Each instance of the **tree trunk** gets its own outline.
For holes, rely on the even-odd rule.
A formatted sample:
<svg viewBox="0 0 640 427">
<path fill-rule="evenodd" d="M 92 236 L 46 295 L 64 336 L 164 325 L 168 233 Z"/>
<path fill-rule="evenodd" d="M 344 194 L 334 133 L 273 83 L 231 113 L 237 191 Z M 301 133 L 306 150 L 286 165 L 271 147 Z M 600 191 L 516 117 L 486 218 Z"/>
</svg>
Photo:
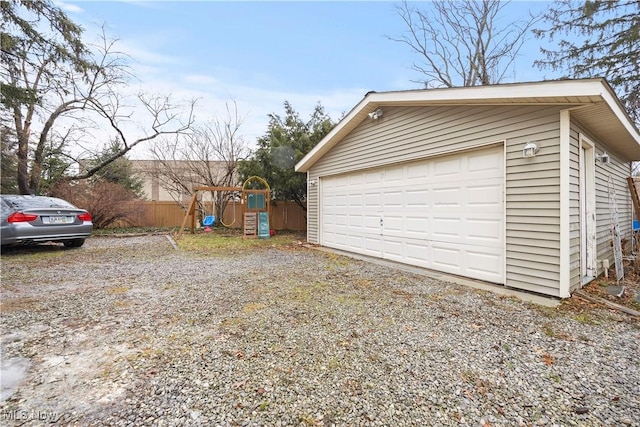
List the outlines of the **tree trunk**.
<svg viewBox="0 0 640 427">
<path fill-rule="evenodd" d="M 17 155 L 17 177 L 18 187 L 20 194 L 31 194 L 29 187 L 28 155 L 28 139 L 26 142 L 23 135 L 20 135 L 18 146 Z"/>
<path fill-rule="evenodd" d="M 25 123 L 24 128 L 21 121 L 22 117 L 20 110 L 18 108 L 14 108 L 14 121 L 16 126 L 18 143 L 17 152 L 17 177 L 18 189 L 20 194 L 31 194 L 29 187 L 28 157 L 30 129 L 29 123 Z"/>
</svg>

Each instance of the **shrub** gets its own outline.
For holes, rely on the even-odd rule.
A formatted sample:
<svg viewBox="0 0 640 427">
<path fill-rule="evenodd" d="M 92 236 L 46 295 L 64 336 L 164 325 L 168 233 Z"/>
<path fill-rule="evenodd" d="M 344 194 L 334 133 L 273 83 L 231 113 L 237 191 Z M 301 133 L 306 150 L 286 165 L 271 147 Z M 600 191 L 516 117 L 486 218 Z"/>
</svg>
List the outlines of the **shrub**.
<svg viewBox="0 0 640 427">
<path fill-rule="evenodd" d="M 87 210 L 91 214 L 95 228 L 103 228 L 115 225 L 137 226 L 140 222 L 140 215 L 144 215 L 142 200 L 132 191 L 125 189 L 122 185 L 102 180 L 93 180 L 78 182 L 58 182 L 49 194 L 52 196 L 62 198 L 79 207 Z"/>
</svg>

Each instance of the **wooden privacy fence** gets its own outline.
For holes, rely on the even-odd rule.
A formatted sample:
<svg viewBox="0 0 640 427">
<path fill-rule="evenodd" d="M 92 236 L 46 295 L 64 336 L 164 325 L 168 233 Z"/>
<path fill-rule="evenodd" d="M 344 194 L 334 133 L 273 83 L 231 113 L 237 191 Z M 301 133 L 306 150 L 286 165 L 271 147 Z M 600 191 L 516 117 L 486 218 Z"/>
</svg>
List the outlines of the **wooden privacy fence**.
<svg viewBox="0 0 640 427">
<path fill-rule="evenodd" d="M 180 227 L 184 218 L 185 212 L 178 204 L 172 201 L 144 201 L 142 207 L 136 216 L 132 221 L 136 226 L 151 227 Z M 285 230 L 302 231 L 306 230 L 306 220 L 305 211 L 294 202 L 286 202 L 278 201 L 271 204 L 270 228 L 277 230 Z M 242 228 L 242 205 L 238 202 L 230 202 L 226 208 L 223 219 L 223 223 L 233 228 Z M 207 211 L 205 215 L 212 215 L 211 202 L 205 203 Z"/>
</svg>

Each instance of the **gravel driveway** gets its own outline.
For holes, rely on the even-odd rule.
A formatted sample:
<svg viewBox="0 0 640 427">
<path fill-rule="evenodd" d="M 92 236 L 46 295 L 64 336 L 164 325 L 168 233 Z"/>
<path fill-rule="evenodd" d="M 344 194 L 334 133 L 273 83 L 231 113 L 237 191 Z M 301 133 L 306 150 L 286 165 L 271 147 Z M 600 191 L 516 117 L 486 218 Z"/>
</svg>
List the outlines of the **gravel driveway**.
<svg viewBox="0 0 640 427">
<path fill-rule="evenodd" d="M 126 238 L 90 238 L 82 249 L 43 248 L 2 253 L 1 324 L 4 401 L 0 404 L 2 425 L 46 425 L 51 422 L 64 425 L 323 426 L 640 426 L 640 325 L 625 315 L 600 311 L 586 313 L 541 307 L 422 276 L 294 245 L 225 254 L 192 254 L 174 250 L 163 235 Z M 17 379 L 25 372 L 22 384 L 10 396 L 9 379 Z"/>
</svg>

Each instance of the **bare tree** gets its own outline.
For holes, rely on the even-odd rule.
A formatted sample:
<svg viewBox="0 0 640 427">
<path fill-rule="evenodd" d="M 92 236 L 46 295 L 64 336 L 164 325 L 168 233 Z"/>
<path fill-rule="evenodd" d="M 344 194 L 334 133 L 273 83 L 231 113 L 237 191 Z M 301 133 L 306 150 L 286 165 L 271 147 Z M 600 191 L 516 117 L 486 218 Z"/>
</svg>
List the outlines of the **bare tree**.
<svg viewBox="0 0 640 427">
<path fill-rule="evenodd" d="M 239 162 L 249 156 L 249 147 L 239 131 L 244 119 L 238 112 L 237 105 L 234 101 L 231 105 L 227 102 L 225 115 L 202 125 L 194 125 L 193 132 L 172 139 L 164 138 L 157 140 L 150 150 L 154 165 L 145 172 L 158 180 L 159 184 L 185 209 L 187 196 L 192 196 L 196 186 L 227 187 L 239 186 L 239 178 L 237 171 Z M 214 203 L 217 216 L 221 219 L 229 201 L 238 196 L 232 192 L 226 191 L 216 191 L 209 194 Z M 203 203 L 200 203 L 200 209 L 204 211 Z"/>
<path fill-rule="evenodd" d="M 68 19 L 65 14 L 50 1 L 33 2 L 12 0 L 2 3 L 2 15 L 8 25 L 3 25 L 2 59 L 6 64 L 3 68 L 2 107 L 11 116 L 12 128 L 17 144 L 17 180 L 19 193 L 38 194 L 48 147 L 57 146 L 56 152 L 73 162 L 79 157 L 90 157 L 102 147 L 104 141 L 116 135 L 123 144 L 122 150 L 73 179 L 89 178 L 103 167 L 128 152 L 138 144 L 166 134 L 179 134 L 187 131 L 192 123 L 193 100 L 185 109 L 171 103 L 166 96 L 138 95 L 136 105 L 127 105 L 128 98 L 122 95 L 122 89 L 131 77 L 126 56 L 115 49 L 116 41 L 108 39 L 103 32 L 100 44 L 95 46 L 85 45 L 80 40 L 83 31 Z M 148 116 L 139 123 L 147 122 L 149 128 L 133 138 L 130 125 L 135 111 L 142 111 Z M 96 130 L 104 134 L 106 129 L 112 135 L 95 137 Z M 46 27 L 41 22 L 46 20 L 53 31 L 43 32 Z"/>
<path fill-rule="evenodd" d="M 509 2 L 494 0 L 486 0 L 478 1 L 467 0 L 463 1 L 436 1 L 429 3 L 426 8 L 421 10 L 404 1 L 396 10 L 407 26 L 406 34 L 388 39 L 406 44 L 411 50 L 419 55 L 420 60 L 413 63 L 412 68 L 426 77 L 415 82 L 424 83 L 425 88 L 487 85 L 502 82 L 516 60 L 520 50 L 531 28 L 539 18 L 531 16 L 524 20 L 500 26 L 499 20 Z"/>
</svg>

